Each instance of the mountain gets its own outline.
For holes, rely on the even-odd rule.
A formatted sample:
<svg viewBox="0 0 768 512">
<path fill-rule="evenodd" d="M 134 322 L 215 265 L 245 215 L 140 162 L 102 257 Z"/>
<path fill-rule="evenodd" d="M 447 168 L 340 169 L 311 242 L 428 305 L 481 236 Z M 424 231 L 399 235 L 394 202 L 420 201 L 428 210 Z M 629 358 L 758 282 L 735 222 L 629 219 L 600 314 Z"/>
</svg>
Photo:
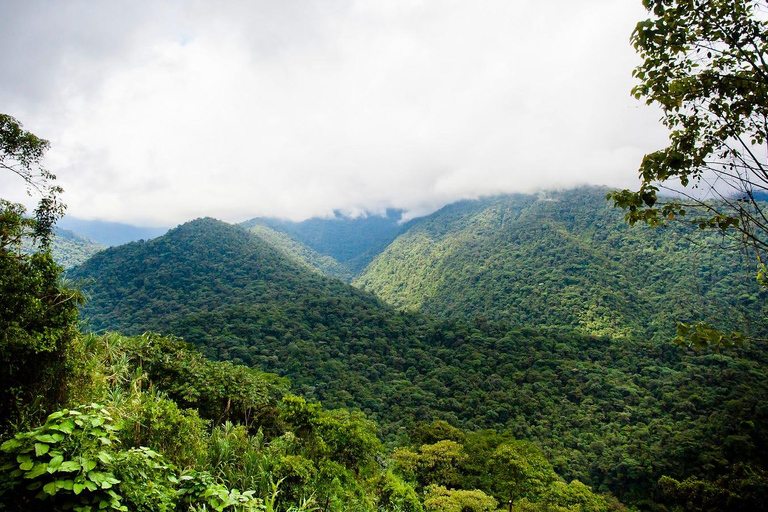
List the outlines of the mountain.
<svg viewBox="0 0 768 512">
<path fill-rule="evenodd" d="M 93 330 L 118 329 L 130 334 L 152 330 L 184 337 L 211 358 L 247 364 L 291 379 L 298 393 L 321 400 L 326 407 L 358 408 L 380 423 L 385 438 L 394 442 L 417 425 L 440 419 L 469 430 L 495 429 L 539 444 L 560 476 L 581 481 L 632 502 L 649 499 L 662 475 L 682 481 L 694 476 L 703 482 L 745 483 L 768 462 L 768 359 L 760 342 L 725 355 L 689 353 L 647 337 L 622 334 L 587 335 L 571 327 L 525 328 L 487 318 L 436 321 L 420 314 L 397 311 L 366 292 L 315 272 L 285 256 L 284 252 L 242 228 L 211 219 L 197 219 L 155 239 L 107 249 L 71 272 L 69 276 L 94 280 L 88 289 L 92 299 L 83 310 Z M 451 217 L 458 221 L 469 217 L 461 204 Z M 521 197 L 532 206 L 538 198 Z"/>
<path fill-rule="evenodd" d="M 93 220 L 84 220 L 66 216 L 57 223 L 59 227 L 73 232 L 104 246 L 114 246 L 123 244 L 134 241 L 151 239 L 161 235 L 168 231 L 168 228 L 145 227 L 140 227 L 122 223 Z"/>
<path fill-rule="evenodd" d="M 261 225 L 286 234 L 294 240 L 303 244 L 320 254 L 330 257 L 354 274 L 361 270 L 395 238 L 401 229 L 400 222 L 402 215 L 402 210 L 389 209 L 384 216 L 370 214 L 357 217 L 347 217 L 337 212 L 333 218 L 314 218 L 299 222 L 270 218 L 258 218 L 242 223 L 243 227 L 250 228 L 256 225 Z"/>
<path fill-rule="evenodd" d="M 585 333 L 622 338 L 651 335 L 667 340 L 674 332 L 675 322 L 720 318 L 724 328 L 750 328 L 765 334 L 766 293 L 754 281 L 754 264 L 737 251 L 723 251 L 721 236 L 684 226 L 671 225 L 660 229 L 625 224 L 621 211 L 614 210 L 605 200 L 606 189 L 592 187 L 537 195 L 508 195 L 452 204 L 427 217 L 413 221 L 352 283 L 373 293 L 398 308 L 459 320 L 480 317 L 522 325 L 571 327 Z M 751 327 L 745 319 L 759 319 Z"/>
<path fill-rule="evenodd" d="M 104 246 L 73 232 L 59 227 L 55 227 L 50 249 L 55 261 L 65 269 L 70 269 L 78 265 L 86 260 L 99 251 L 104 249 Z M 36 250 L 31 241 L 26 241 L 23 246 L 24 252 L 30 254 Z"/>
<path fill-rule="evenodd" d="M 55 235 L 52 242 L 51 251 L 56 261 L 65 269 L 69 269 L 83 262 L 96 253 L 104 249 L 104 246 L 85 237 L 79 235 L 71 231 L 57 227 L 55 230 Z"/>
<path fill-rule="evenodd" d="M 288 258 L 308 269 L 316 271 L 329 276 L 335 277 L 347 282 L 351 281 L 353 275 L 352 271 L 347 268 L 330 256 L 319 253 L 303 243 L 296 240 L 286 233 L 272 229 L 257 219 L 247 222 L 247 230 L 269 244 L 283 251 Z"/>
</svg>

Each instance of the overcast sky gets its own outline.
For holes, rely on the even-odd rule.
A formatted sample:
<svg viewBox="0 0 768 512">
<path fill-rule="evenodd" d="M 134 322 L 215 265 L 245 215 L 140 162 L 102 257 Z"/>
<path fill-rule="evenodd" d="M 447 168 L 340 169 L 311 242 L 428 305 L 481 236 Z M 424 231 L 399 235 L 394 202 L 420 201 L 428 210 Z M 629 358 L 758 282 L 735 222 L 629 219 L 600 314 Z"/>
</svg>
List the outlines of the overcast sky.
<svg viewBox="0 0 768 512">
<path fill-rule="evenodd" d="M 402 1 L 398 0 L 236 1 L 133 0 L 129 2 L 0 0 L 0 111 L 14 116 L 29 130 L 52 141 L 45 165 L 58 176 L 70 216 L 168 227 L 204 214 L 233 222 L 257 216 L 278 216 L 298 220 L 339 210 L 352 214 L 394 207 L 422 215 L 455 200 L 497 193 L 568 187 L 586 183 L 633 187 L 642 155 L 665 145 L 666 133 L 659 122 L 660 113 L 631 98 L 632 70 L 639 61 L 628 40 L 634 26 L 645 14 L 640 0 L 528 0 Z M 0 175 L 0 197 L 19 198 L 20 180 Z"/>
</svg>

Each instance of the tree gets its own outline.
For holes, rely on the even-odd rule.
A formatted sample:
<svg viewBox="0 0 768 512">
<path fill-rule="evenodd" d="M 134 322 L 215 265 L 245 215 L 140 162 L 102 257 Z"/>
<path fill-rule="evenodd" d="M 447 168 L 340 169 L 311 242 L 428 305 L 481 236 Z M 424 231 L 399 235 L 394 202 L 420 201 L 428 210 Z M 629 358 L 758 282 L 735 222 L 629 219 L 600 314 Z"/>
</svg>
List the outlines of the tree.
<svg viewBox="0 0 768 512">
<path fill-rule="evenodd" d="M 34 191 L 40 194 L 41 198 L 35 211 L 35 217 L 36 221 L 33 225 L 33 237 L 44 247 L 48 247 L 51 238 L 53 225 L 63 214 L 66 207 L 59 199 L 59 195 L 63 192 L 62 188 L 54 184 L 56 177 L 42 166 L 40 162 L 46 151 L 50 148 L 50 143 L 23 129 L 22 124 L 10 115 L 0 113 L 0 169 L 7 170 L 21 177 L 25 181 L 29 196 Z"/>
<path fill-rule="evenodd" d="M 644 61 L 632 74 L 641 81 L 631 92 L 634 96 L 662 109 L 664 125 L 670 129 L 670 146 L 645 156 L 639 170 L 641 185 L 638 191 L 621 190 L 608 195 L 616 205 L 626 210 L 629 223 L 640 221 L 655 225 L 694 212 L 701 215 L 694 220 L 701 227 L 737 232 L 759 255 L 768 248 L 768 222 L 763 201 L 768 190 L 768 166 L 766 151 L 768 132 L 768 25 L 758 15 L 768 10 L 768 2 L 753 0 L 643 0 L 652 17 L 638 23 L 630 40 Z M 659 198 L 658 191 L 663 188 L 675 190 L 683 199 Z M 678 183 L 683 186 L 682 190 L 673 187 Z"/>
<path fill-rule="evenodd" d="M 10 116 L 0 114 L 0 169 L 9 170 L 24 179 L 30 191 L 34 189 L 43 194 L 33 219 L 27 217 L 23 206 L 0 198 L 0 368 L 0 433 L 10 427 L 9 422 L 18 422 L 26 414 L 44 415 L 64 400 L 65 393 L 66 355 L 71 341 L 77 332 L 78 305 L 82 302 L 82 295 L 62 285 L 60 278 L 62 270 L 53 260 L 48 250 L 53 225 L 64 209 L 58 198 L 61 189 L 51 183 L 55 177 L 40 167 L 39 163 L 49 143 L 22 129 L 20 123 Z M 28 255 L 21 250 L 23 240 L 28 238 L 35 240 L 40 251 Z"/>
<path fill-rule="evenodd" d="M 765 253 L 768 248 L 768 217 L 766 212 L 768 193 L 768 25 L 765 20 L 768 2 L 757 0 L 642 0 L 651 17 L 637 24 L 630 40 L 644 62 L 632 72 L 640 82 L 631 93 L 648 104 L 661 107 L 664 125 L 670 129 L 669 146 L 645 156 L 639 170 L 640 186 L 637 191 L 623 190 L 610 193 L 607 198 L 626 211 L 626 219 L 631 225 L 639 221 L 652 225 L 660 225 L 675 219 L 688 219 L 699 228 L 718 230 L 742 247 L 749 248 L 758 261 L 758 281 L 766 287 Z M 698 326 L 683 326 L 691 334 L 704 340 L 720 334 L 703 324 Z M 659 196 L 660 189 L 675 192 L 675 198 Z"/>
</svg>

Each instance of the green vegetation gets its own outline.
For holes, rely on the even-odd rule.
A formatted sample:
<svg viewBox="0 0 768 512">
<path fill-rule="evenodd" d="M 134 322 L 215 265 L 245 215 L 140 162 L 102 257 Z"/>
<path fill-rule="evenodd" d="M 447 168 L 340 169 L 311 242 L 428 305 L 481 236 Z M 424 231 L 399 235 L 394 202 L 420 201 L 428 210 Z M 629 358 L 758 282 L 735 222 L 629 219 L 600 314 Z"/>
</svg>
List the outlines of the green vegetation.
<svg viewBox="0 0 768 512">
<path fill-rule="evenodd" d="M 717 235 L 683 227 L 660 230 L 625 226 L 621 215 L 604 203 L 606 189 L 584 188 L 540 197 L 528 195 L 506 196 L 457 203 L 416 222 L 373 261 L 354 283 L 398 307 L 455 319 L 481 317 L 523 325 L 571 327 L 584 333 L 615 338 L 650 337 L 663 342 L 674 336 L 676 321 L 689 322 L 717 318 L 721 327 L 764 334 L 765 292 L 753 280 L 754 265 L 739 252 L 716 250 L 723 240 Z"/>
<path fill-rule="evenodd" d="M 653 330 L 629 304 L 623 311 L 635 324 L 616 319 L 617 330 L 586 326 L 574 319 L 567 327 L 524 327 L 487 319 L 437 321 L 421 315 L 393 310 L 370 295 L 300 266 L 245 230 L 206 218 L 181 226 L 156 240 L 106 250 L 78 269 L 73 275 L 96 280 L 90 288 L 93 299 L 85 309 L 92 327 L 116 329 L 135 335 L 148 328 L 183 336 L 211 358 L 242 363 L 291 379 L 295 393 L 322 401 L 326 407 L 359 410 L 380 424 L 382 438 L 421 457 L 420 446 L 438 443 L 438 435 L 413 434 L 423 422 L 445 421 L 470 433 L 492 430 L 513 439 L 536 443 L 557 476 L 612 493 L 626 503 L 674 503 L 682 494 L 662 493 L 657 483 L 663 476 L 681 483 L 692 478 L 750 505 L 758 496 L 745 490 L 762 484 L 765 448 L 766 360 L 761 342 L 727 354 L 682 353 L 661 336 L 656 339 L 641 334 Z M 577 247 L 567 240 L 582 238 L 582 265 L 569 271 L 573 291 L 580 284 L 590 287 L 544 313 L 552 325 L 563 324 L 586 297 L 604 283 L 602 263 L 614 272 L 629 267 L 616 251 L 600 254 L 613 244 L 635 245 L 632 236 L 658 244 L 656 252 L 645 249 L 632 262 L 643 269 L 647 298 L 633 297 L 637 308 L 668 302 L 681 307 L 667 309 L 670 330 L 686 299 L 703 305 L 704 298 L 721 298 L 724 307 L 742 300 L 745 308 L 759 299 L 732 298 L 728 279 L 738 279 L 737 268 L 723 268 L 723 260 L 709 259 L 708 275 L 724 276 L 717 282 L 701 279 L 702 293 L 683 292 L 691 282 L 676 282 L 679 272 L 696 269 L 693 261 L 677 260 L 698 246 L 681 234 L 676 246 L 646 230 L 634 235 L 604 202 L 602 189 L 589 189 L 556 196 L 559 201 L 542 201 L 527 195 L 511 199 L 538 209 L 523 209 L 516 214 L 535 227 L 537 217 L 547 223 L 570 211 L 572 235 L 561 229 L 560 244 L 545 241 L 540 228 L 517 245 L 520 261 L 532 243 L 534 256 L 543 260 L 562 258 L 560 267 L 569 268 L 568 250 Z M 469 491 L 479 490 L 505 504 L 509 497 L 489 483 L 479 484 L 460 471 L 440 482 L 417 477 L 427 466 L 414 463 L 416 469 L 401 469 L 398 478 L 412 482 L 419 494 L 432 485 Z M 483 226 L 485 210 L 470 202 L 450 208 L 455 224 L 443 223 L 443 237 L 448 239 L 470 220 Z M 521 260 L 520 268 L 536 269 L 536 280 L 561 270 Z M 540 486 L 538 495 L 567 496 L 577 487 Z M 630 302 L 617 288 L 598 297 L 620 304 Z M 442 225 L 435 218 L 422 221 L 435 231 Z M 398 485 L 394 479 L 383 487 L 394 493 Z M 656 288 L 655 278 L 668 280 L 666 288 Z M 404 237 L 422 228 L 418 221 Z M 561 251 L 550 257 L 544 249 Z M 525 295 L 516 296 L 523 309 Z M 481 295 L 470 287 L 463 293 Z"/>
<path fill-rule="evenodd" d="M 10 426 L 0 447 L 0 504 L 7 510 L 153 510 L 351 510 L 490 510 L 496 502 L 492 488 L 483 490 L 466 487 L 476 482 L 469 475 L 484 458 L 467 457 L 458 475 L 444 464 L 447 453 L 440 449 L 443 439 L 435 442 L 436 450 L 422 445 L 419 467 L 405 471 L 392 464 L 377 434 L 377 427 L 361 413 L 342 409 L 324 410 L 319 404 L 289 393 L 286 380 L 227 362 L 210 362 L 181 340 L 150 334 L 129 338 L 114 334 L 98 336 L 73 333 L 62 359 L 67 375 L 56 381 L 53 396 L 63 397 L 55 403 L 26 400 L 23 405 L 33 404 L 45 420 L 12 413 Z M 546 471 L 548 485 L 559 481 L 541 454 L 535 464 L 509 471 L 507 485 L 526 490 L 525 503 L 550 503 L 552 494 L 546 485 L 538 490 L 525 483 L 540 471 Z M 520 452 L 537 453 L 534 447 L 506 436 L 504 440 Z M 579 490 L 586 501 L 606 502 L 585 487 Z M 418 437 L 426 438 L 425 431 L 454 432 L 450 427 L 422 428 Z M 490 433 L 469 436 L 493 444 L 497 436 Z M 58 368 L 60 362 L 36 361 L 42 369 Z M 22 367 L 31 361 L 29 354 L 21 354 L 16 363 Z M 22 324 L 36 312 L 22 311 L 17 318 Z M 10 336 L 26 339 L 24 329 L 7 331 Z M 68 316 L 67 327 L 73 328 L 77 316 Z M 29 344 L 40 345 L 46 341 L 35 337 Z M 19 254 L 21 261 L 38 257 Z M 425 489 L 419 485 L 423 480 L 431 483 Z"/>
<path fill-rule="evenodd" d="M 246 223 L 248 231 L 265 241 L 269 245 L 281 249 L 289 259 L 309 269 L 316 270 L 326 275 L 338 278 L 344 281 L 351 281 L 353 275 L 351 271 L 329 256 L 321 254 L 283 232 L 270 228 L 257 218 Z"/>
<path fill-rule="evenodd" d="M 662 106 L 672 134 L 670 148 L 645 157 L 640 191 L 608 194 L 634 224 L 638 219 L 665 230 L 630 229 L 604 201 L 607 190 L 592 188 L 533 196 L 505 196 L 458 203 L 401 227 L 395 211 L 382 218 L 312 220 L 302 223 L 257 219 L 237 228 L 208 218 L 190 222 L 161 237 L 99 252 L 69 274 L 90 284 L 91 301 L 82 309 L 88 334 L 78 332 L 80 294 L 68 285 L 51 255 L 52 227 L 63 211 L 53 177 L 38 164 L 49 143 L 24 131 L 14 118 L 0 116 L 0 168 L 17 173 L 42 199 L 32 219 L 19 204 L 0 202 L 0 356 L 4 368 L 0 407 L 0 507 L 9 510 L 264 510 L 550 511 L 648 510 L 652 511 L 765 510 L 768 493 L 768 365 L 766 331 L 763 205 L 757 192 L 765 181 L 765 164 L 750 150 L 765 143 L 765 23 L 753 16 L 759 2 L 645 1 L 653 18 L 639 24 L 632 41 L 645 60 L 635 73 L 642 83 L 634 93 Z M 692 225 L 669 222 L 691 213 L 673 199 L 659 204 L 658 189 L 671 178 L 698 185 L 705 171 L 729 178 L 739 194 L 711 203 L 693 200 L 702 215 Z M 758 269 L 740 252 L 719 250 L 733 232 L 758 252 Z M 316 272 L 316 267 L 344 278 L 358 273 L 355 283 L 378 296 Z M 735 331 L 729 340 L 753 339 L 735 348 L 719 331 Z M 669 344 L 676 322 L 681 348 Z M 690 352 L 686 344 L 716 349 Z"/>
<path fill-rule="evenodd" d="M 656 225 L 680 218 L 691 218 L 692 223 L 704 229 L 714 229 L 733 237 L 752 250 L 755 263 L 763 263 L 768 242 L 765 203 L 760 200 L 768 189 L 768 164 L 765 151 L 768 140 L 768 70 L 768 23 L 765 19 L 765 2 L 757 0 L 643 0 L 650 17 L 638 23 L 632 35 L 632 43 L 643 61 L 633 72 L 640 83 L 632 90 L 634 96 L 660 108 L 663 113 L 662 121 L 670 131 L 669 146 L 645 156 L 639 170 L 641 185 L 638 191 L 617 191 L 610 195 L 617 205 L 627 210 L 627 219 L 631 224 L 638 221 Z M 660 189 L 685 187 L 679 193 L 684 199 L 663 199 L 656 194 Z"/>
<path fill-rule="evenodd" d="M 169 510 L 368 510 L 488 510 L 498 501 L 483 490 L 467 488 L 460 478 L 450 490 L 440 486 L 448 482 L 428 463 L 405 474 L 391 464 L 373 422 L 359 411 L 323 409 L 319 403 L 288 393 L 288 380 L 227 362 L 211 362 L 180 339 L 150 334 L 130 338 L 115 334 L 83 335 L 76 330 L 79 295 L 66 289 L 58 279 L 62 270 L 45 250 L 29 254 L 21 251 L 25 230 L 34 229 L 35 220 L 25 218 L 21 206 L 3 202 L 0 260 L 4 265 L 3 280 L 3 357 L 10 376 L 20 381 L 3 389 L 3 432 L 0 447 L 0 505 L 6 510 L 142 511 Z M 232 249 L 238 240 L 247 245 L 254 239 L 244 231 L 208 220 L 194 225 L 218 235 L 231 228 L 223 244 Z M 169 236 L 178 236 L 195 246 L 194 235 L 182 229 Z M 376 300 L 347 287 L 350 295 L 377 305 Z M 526 499 L 536 502 L 546 498 L 543 492 L 529 492 Z M 427 477 L 433 485 L 425 489 L 415 487 Z M 328 286 L 347 286 L 330 280 Z M 288 267 L 288 276 L 298 268 Z"/>
<path fill-rule="evenodd" d="M 65 270 L 70 269 L 84 262 L 96 253 L 104 249 L 105 247 L 73 232 L 56 227 L 54 230 L 54 236 L 52 237 L 50 250 L 52 255 L 57 263 L 61 265 Z M 24 242 L 24 251 L 28 253 L 34 253 L 36 249 L 33 243 L 29 239 Z"/>
<path fill-rule="evenodd" d="M 314 218 L 299 222 L 270 218 L 256 218 L 241 224 L 249 229 L 255 226 L 263 226 L 286 235 L 296 243 L 299 243 L 322 255 L 332 258 L 349 273 L 355 274 L 361 270 L 397 236 L 401 229 L 399 223 L 402 211 L 389 209 L 385 216 L 373 215 L 366 215 L 358 217 L 345 217 L 336 211 L 333 218 Z"/>
</svg>

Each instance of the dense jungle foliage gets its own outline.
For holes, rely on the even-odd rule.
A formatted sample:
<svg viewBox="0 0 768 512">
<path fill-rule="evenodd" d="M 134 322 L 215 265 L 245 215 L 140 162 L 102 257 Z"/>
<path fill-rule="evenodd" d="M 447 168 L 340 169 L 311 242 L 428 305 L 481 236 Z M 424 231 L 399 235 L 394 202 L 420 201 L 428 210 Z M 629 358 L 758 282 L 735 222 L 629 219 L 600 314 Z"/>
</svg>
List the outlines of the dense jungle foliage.
<svg viewBox="0 0 768 512">
<path fill-rule="evenodd" d="M 628 227 L 621 212 L 611 208 L 604 199 L 607 189 L 591 187 L 549 194 L 504 196 L 456 203 L 413 223 L 353 281 L 395 306 L 446 318 L 469 319 L 478 316 L 524 325 L 568 326 L 586 333 L 622 338 L 643 336 L 665 341 L 674 330 L 676 321 L 718 320 L 719 327 L 765 335 L 766 291 L 753 280 L 757 263 L 735 248 L 724 248 L 723 236 L 679 224 L 657 229 L 641 226 Z"/>
<path fill-rule="evenodd" d="M 267 243 L 279 249 L 287 256 L 295 262 L 309 269 L 313 269 L 323 274 L 338 278 L 347 282 L 352 280 L 353 272 L 330 256 L 321 254 L 305 244 L 296 240 L 285 232 L 276 230 L 257 220 L 252 220 L 242 225 L 250 232 L 263 240 Z"/>
<path fill-rule="evenodd" d="M 93 329 L 118 329 L 132 335 L 147 329 L 176 334 L 192 342 L 209 357 L 241 363 L 290 378 L 297 394 L 321 400 L 326 407 L 359 409 L 381 425 L 383 438 L 420 456 L 418 445 L 412 445 L 411 432 L 420 425 L 440 420 L 470 432 L 494 431 L 536 444 L 556 473 L 568 480 L 576 479 L 602 492 L 610 491 L 626 503 L 650 508 L 689 501 L 706 509 L 714 503 L 736 503 L 759 510 L 765 485 L 767 362 L 760 342 L 727 354 L 688 353 L 667 342 L 640 335 L 649 327 L 638 323 L 618 332 L 598 328 L 590 335 L 578 323 L 564 327 L 524 327 L 487 319 L 435 321 L 419 314 L 395 311 L 370 295 L 305 269 L 245 230 L 206 218 L 181 226 L 157 240 L 106 250 L 75 271 L 75 276 L 95 279 L 85 312 Z M 711 273 L 736 277 L 735 272 L 711 261 Z M 672 248 L 664 248 L 670 264 L 691 269 L 692 262 L 674 263 Z M 672 282 L 669 293 L 656 300 L 671 299 L 685 284 Z M 575 301 L 562 311 L 549 313 L 562 319 L 574 313 Z M 729 289 L 715 282 L 712 293 Z M 575 196 L 588 199 L 592 190 Z M 591 206 L 602 213 L 603 202 Z M 723 304 L 734 300 L 726 293 Z M 579 203 L 573 209 L 589 208 Z"/>
<path fill-rule="evenodd" d="M 78 234 L 68 230 L 56 228 L 52 239 L 50 251 L 56 262 L 62 266 L 65 270 L 70 269 L 84 262 L 96 253 L 106 247 Z M 35 246 L 28 241 L 24 246 L 24 250 L 30 253 L 35 252 Z"/>
<path fill-rule="evenodd" d="M 0 353 L 5 371 L 0 406 L 0 509 L 15 511 L 71 510 L 170 511 L 382 510 L 387 511 L 493 511 L 506 499 L 514 510 L 577 510 L 606 511 L 622 507 L 614 499 L 596 494 L 579 481 L 564 482 L 535 445 L 490 431 L 466 434 L 444 423 L 418 425 L 398 451 L 385 450 L 375 424 L 358 411 L 322 408 L 319 403 L 291 394 L 288 380 L 229 362 L 212 362 L 182 340 L 150 334 L 127 338 L 117 334 L 87 335 L 77 332 L 79 295 L 60 280 L 61 269 L 44 246 L 32 254 L 22 252 L 22 241 L 35 227 L 35 221 L 24 216 L 24 208 L 4 201 L 0 210 L 0 255 L 2 295 Z"/>
<path fill-rule="evenodd" d="M 299 222 L 270 218 L 257 218 L 240 224 L 249 229 L 255 226 L 263 226 L 285 234 L 295 243 L 299 243 L 320 254 L 331 258 L 352 274 L 359 272 L 401 232 L 400 220 L 403 211 L 390 209 L 383 215 L 364 215 L 356 217 L 347 217 L 336 211 L 333 218 L 314 218 Z"/>
</svg>

